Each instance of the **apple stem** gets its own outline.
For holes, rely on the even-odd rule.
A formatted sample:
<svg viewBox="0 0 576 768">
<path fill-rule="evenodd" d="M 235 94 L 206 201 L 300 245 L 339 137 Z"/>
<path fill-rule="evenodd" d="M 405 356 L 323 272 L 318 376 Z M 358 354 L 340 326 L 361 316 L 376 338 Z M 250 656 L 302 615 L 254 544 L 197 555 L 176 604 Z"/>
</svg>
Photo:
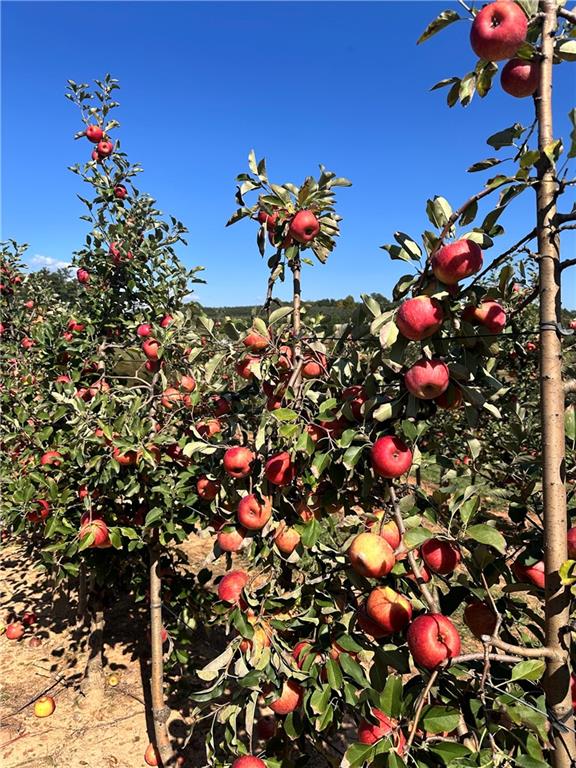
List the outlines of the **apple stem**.
<svg viewBox="0 0 576 768">
<path fill-rule="evenodd" d="M 559 573 L 562 563 L 567 560 L 567 519 L 565 475 L 564 390 L 562 375 L 562 351 L 561 338 L 556 329 L 560 321 L 561 272 L 559 268 L 560 256 L 559 238 L 555 227 L 557 187 L 555 161 L 544 152 L 554 139 L 552 116 L 552 78 L 557 11 L 555 0 L 542 0 L 540 7 L 544 14 L 542 29 L 542 56 L 539 87 L 534 101 L 538 123 L 538 147 L 541 159 L 537 165 L 537 231 L 539 260 L 540 303 L 540 391 L 543 464 L 542 488 L 544 516 L 545 608 L 545 643 L 548 651 L 544 683 L 547 708 L 550 714 L 552 749 L 549 757 L 554 768 L 569 768 L 576 753 L 573 706 L 571 697 L 570 634 L 564 631 L 570 620 L 570 589 L 562 584 Z"/>
</svg>

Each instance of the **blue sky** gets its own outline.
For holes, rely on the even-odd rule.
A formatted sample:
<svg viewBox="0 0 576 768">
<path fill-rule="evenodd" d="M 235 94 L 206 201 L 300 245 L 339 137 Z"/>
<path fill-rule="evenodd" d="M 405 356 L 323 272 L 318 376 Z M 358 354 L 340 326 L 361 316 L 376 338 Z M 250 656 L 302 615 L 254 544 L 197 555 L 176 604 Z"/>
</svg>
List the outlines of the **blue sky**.
<svg viewBox="0 0 576 768">
<path fill-rule="evenodd" d="M 516 122 L 531 122 L 532 101 L 512 99 L 496 86 L 486 100 L 475 99 L 467 109 L 446 107 L 444 91 L 430 92 L 430 87 L 443 77 L 466 74 L 476 63 L 468 43 L 469 22 L 458 23 L 423 45 L 415 42 L 429 21 L 445 8 L 459 6 L 450 2 L 237 2 L 2 2 L 2 236 L 30 243 L 29 261 L 35 269 L 45 263 L 66 263 L 84 240 L 86 224 L 77 218 L 84 212 L 75 194 L 83 192 L 78 179 L 66 169 L 86 156 L 87 145 L 72 138 L 81 127 L 75 107 L 63 97 L 67 78 L 86 83 L 109 72 L 121 82 L 119 118 L 123 150 L 146 168 L 138 185 L 157 199 L 160 209 L 176 216 L 189 227 L 189 247 L 180 254 L 188 266 L 203 265 L 208 284 L 199 288 L 196 296 L 206 305 L 260 303 L 265 293 L 266 271 L 255 245 L 256 224 L 246 221 L 227 229 L 223 226 L 234 208 L 235 175 L 245 169 L 249 149 L 267 158 L 270 178 L 299 183 L 322 164 L 353 181 L 353 187 L 338 191 L 343 235 L 327 265 L 306 270 L 303 280 L 304 298 L 340 297 L 376 291 L 389 295 L 398 277 L 410 270 L 403 262 L 391 262 L 380 248 L 397 229 L 417 236 L 430 226 L 425 215 L 426 199 L 439 193 L 456 207 L 481 187 L 486 174 L 466 174 L 466 167 L 495 153 L 484 143 L 487 136 Z M 497 240 L 493 256 L 520 237 L 534 221 L 533 196 L 529 193 L 512 203 L 503 222 L 507 234 Z M 576 65 L 556 67 L 556 135 L 569 136 L 568 111 L 573 105 Z M 576 308 L 576 274 L 566 275 L 563 298 L 566 307 Z M 564 253 L 573 252 L 576 240 L 565 238 Z"/>
</svg>

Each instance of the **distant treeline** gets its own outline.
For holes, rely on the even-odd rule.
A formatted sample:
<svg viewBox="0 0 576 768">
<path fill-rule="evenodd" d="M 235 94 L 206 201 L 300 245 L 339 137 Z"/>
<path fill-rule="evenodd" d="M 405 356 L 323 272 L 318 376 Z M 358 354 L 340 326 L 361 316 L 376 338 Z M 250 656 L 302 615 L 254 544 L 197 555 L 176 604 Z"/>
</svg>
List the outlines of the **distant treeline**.
<svg viewBox="0 0 576 768">
<path fill-rule="evenodd" d="M 332 299 L 326 298 L 313 301 L 304 301 L 303 306 L 309 316 L 322 317 L 326 326 L 332 326 L 345 323 L 349 320 L 352 313 L 360 303 L 350 295 L 342 299 Z M 222 320 L 227 317 L 238 319 L 249 319 L 259 313 L 261 306 L 226 306 L 222 307 L 204 307 L 206 314 L 216 320 Z M 381 294 L 373 293 L 369 295 L 378 302 L 383 310 L 393 306 L 391 301 Z M 274 308 L 282 306 L 288 306 L 290 302 L 279 302 L 274 304 Z"/>
</svg>

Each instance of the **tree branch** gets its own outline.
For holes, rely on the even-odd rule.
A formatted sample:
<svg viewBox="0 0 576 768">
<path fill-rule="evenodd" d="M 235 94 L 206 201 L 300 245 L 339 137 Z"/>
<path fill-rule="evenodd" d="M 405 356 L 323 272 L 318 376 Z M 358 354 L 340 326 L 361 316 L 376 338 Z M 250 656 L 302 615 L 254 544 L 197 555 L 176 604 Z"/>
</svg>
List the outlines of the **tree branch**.
<svg viewBox="0 0 576 768">
<path fill-rule="evenodd" d="M 434 613 L 439 613 L 440 609 L 439 604 L 426 585 L 422 577 L 421 571 L 413 551 L 408 551 L 407 556 L 409 564 L 423 598 L 429 609 Z M 396 495 L 391 481 L 388 485 L 389 492 L 393 507 L 395 521 L 402 536 L 404 535 L 406 531 Z"/>
<path fill-rule="evenodd" d="M 439 672 L 440 671 L 436 670 L 431 674 L 427 684 L 420 698 L 418 705 L 414 714 L 414 718 L 406 745 L 406 752 L 410 752 L 409 751 L 416 735 L 417 730 L 421 713 L 432 687 L 438 676 Z"/>
<path fill-rule="evenodd" d="M 576 12 L 566 9 L 562 8 L 558 8 L 557 15 L 560 16 L 568 21 L 572 24 L 576 25 Z"/>
<path fill-rule="evenodd" d="M 492 637 L 488 635 L 482 635 L 481 641 L 487 645 L 492 646 L 504 651 L 526 658 L 544 658 L 553 659 L 557 661 L 562 661 L 566 659 L 566 655 L 564 652 L 555 650 L 547 647 L 533 648 L 518 646 L 508 643 L 496 637 Z"/>
</svg>

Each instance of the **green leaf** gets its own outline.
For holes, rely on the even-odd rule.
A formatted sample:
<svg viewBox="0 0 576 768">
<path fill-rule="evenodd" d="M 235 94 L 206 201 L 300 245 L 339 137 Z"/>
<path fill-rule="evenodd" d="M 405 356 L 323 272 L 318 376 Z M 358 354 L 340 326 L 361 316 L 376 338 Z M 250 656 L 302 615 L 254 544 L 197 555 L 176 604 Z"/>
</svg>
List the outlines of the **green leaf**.
<svg viewBox="0 0 576 768">
<path fill-rule="evenodd" d="M 511 681 L 516 680 L 529 680 L 534 681 L 540 679 L 544 673 L 545 669 L 545 661 L 538 659 L 529 659 L 515 665 L 512 669 L 511 676 Z"/>
<path fill-rule="evenodd" d="M 353 469 L 357 463 L 361 456 L 365 445 L 353 445 L 347 449 L 344 455 L 342 460 L 345 467 L 349 470 Z"/>
<path fill-rule="evenodd" d="M 389 420 L 392 416 L 393 412 L 393 408 L 391 403 L 384 403 L 372 412 L 372 416 L 375 420 L 379 422 L 383 422 Z"/>
<path fill-rule="evenodd" d="M 452 707 L 444 706 L 429 705 L 423 708 L 421 718 L 422 725 L 425 730 L 433 734 L 452 731 L 457 727 L 460 721 L 460 711 Z"/>
<path fill-rule="evenodd" d="M 211 661 L 201 669 L 196 671 L 196 675 L 203 681 L 211 681 L 218 677 L 218 673 L 227 666 L 232 659 L 236 650 L 235 645 L 231 645 L 226 648 L 224 652 Z"/>
<path fill-rule="evenodd" d="M 331 687 L 328 685 L 323 685 L 320 689 L 316 689 L 311 696 L 309 700 L 310 707 L 315 714 L 323 714 L 329 704 L 332 693 Z"/>
<path fill-rule="evenodd" d="M 576 108 L 574 108 L 567 114 L 572 124 L 572 130 L 570 134 L 570 142 L 571 140 L 570 148 L 568 152 L 568 158 L 572 158 L 576 157 Z"/>
<path fill-rule="evenodd" d="M 555 52 L 557 56 L 565 61 L 569 61 L 571 62 L 576 61 L 576 40 L 567 40 L 560 42 L 556 45 Z"/>
<path fill-rule="evenodd" d="M 489 158 L 478 162 L 474 164 L 467 169 L 467 172 L 472 173 L 482 171 L 492 167 L 499 164 L 503 162 L 503 159 L 493 158 Z"/>
<path fill-rule="evenodd" d="M 336 660 L 328 659 L 325 667 L 327 676 L 327 680 L 331 688 L 336 691 L 339 691 L 342 685 L 343 678 L 341 669 L 339 664 Z"/>
<path fill-rule="evenodd" d="M 280 408 L 272 412 L 274 417 L 279 421 L 284 421 L 282 422 L 291 421 L 289 422 L 295 421 L 298 417 L 297 412 L 292 410 L 288 408 Z"/>
<path fill-rule="evenodd" d="M 372 760 L 375 750 L 373 745 L 366 745 L 355 743 L 348 747 L 342 760 L 340 768 L 360 768 L 363 766 L 372 764 Z"/>
<path fill-rule="evenodd" d="M 493 547 L 503 554 L 506 552 L 506 541 L 503 535 L 492 526 L 485 524 L 481 524 L 477 525 L 471 526 L 466 529 L 466 535 L 476 541 Z"/>
<path fill-rule="evenodd" d="M 438 756 L 443 761 L 446 766 L 457 765 L 456 761 L 461 758 L 468 757 L 471 753 L 469 749 L 463 745 L 452 742 L 440 742 L 429 747 L 429 751 Z"/>
<path fill-rule="evenodd" d="M 443 228 L 446 225 L 452 214 L 452 209 L 447 200 L 440 196 L 435 196 L 434 198 L 427 201 L 426 208 L 426 212 L 429 219 L 432 224 L 439 229 Z"/>
<path fill-rule="evenodd" d="M 388 715 L 394 718 L 398 718 L 401 714 L 402 702 L 402 694 L 403 686 L 401 677 L 397 675 L 388 675 L 384 689 L 379 698 L 379 708 Z"/>
<path fill-rule="evenodd" d="M 343 673 L 364 689 L 369 686 L 369 684 L 362 667 L 355 661 L 352 658 L 349 654 L 341 654 L 339 660 Z"/>
<path fill-rule="evenodd" d="M 513 146 L 515 140 L 521 136 L 525 129 L 521 124 L 516 123 L 512 126 L 502 130 L 492 135 L 487 139 L 487 143 L 495 149 L 497 150 L 507 146 Z"/>
<path fill-rule="evenodd" d="M 286 307 L 281 307 L 275 310 L 270 314 L 269 321 L 269 326 L 276 322 L 292 314 L 293 310 L 293 306 L 284 306 Z"/>
<path fill-rule="evenodd" d="M 419 260 L 422 255 L 421 247 L 411 238 L 403 232 L 398 231 L 393 234 L 395 239 L 405 251 L 409 253 L 414 260 Z"/>
<path fill-rule="evenodd" d="M 407 531 L 403 538 L 405 546 L 409 549 L 413 549 L 420 546 L 425 541 L 433 537 L 433 533 L 423 528 L 420 527 L 414 528 Z"/>
<path fill-rule="evenodd" d="M 371 296 L 367 294 L 361 294 L 361 298 L 366 307 L 375 318 L 381 315 L 382 311 L 377 301 Z"/>
<path fill-rule="evenodd" d="M 576 440 L 576 405 L 572 404 L 565 409 L 564 420 L 564 426 L 566 438 L 574 443 Z"/>
<path fill-rule="evenodd" d="M 431 22 L 428 25 L 422 34 L 417 40 L 417 44 L 421 44 L 433 36 L 440 31 L 461 18 L 457 12 L 451 9 L 443 11 Z"/>
</svg>

